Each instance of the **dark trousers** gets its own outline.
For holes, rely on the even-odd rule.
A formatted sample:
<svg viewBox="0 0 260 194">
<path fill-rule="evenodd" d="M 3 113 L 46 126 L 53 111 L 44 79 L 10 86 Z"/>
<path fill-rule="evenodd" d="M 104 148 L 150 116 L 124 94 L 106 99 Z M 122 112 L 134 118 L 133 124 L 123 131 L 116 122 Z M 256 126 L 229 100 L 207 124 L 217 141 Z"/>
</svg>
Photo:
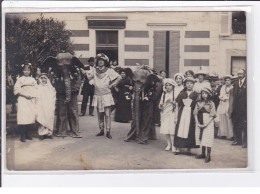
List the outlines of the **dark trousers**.
<svg viewBox="0 0 260 194">
<path fill-rule="evenodd" d="M 87 94 L 85 95 L 83 95 L 83 99 L 81 107 L 81 113 L 83 114 L 87 113 L 86 112 L 88 101 L 89 97 L 90 98 L 89 113 L 89 114 L 93 114 L 94 108 L 92 105 L 93 97 L 93 95 Z"/>
<path fill-rule="evenodd" d="M 244 145 L 242 146 L 247 146 L 247 122 L 245 118 L 237 117 L 236 117 L 232 119 L 233 123 L 233 129 L 235 140 L 236 141 L 240 144 Z"/>
<path fill-rule="evenodd" d="M 77 96 L 78 94 L 73 92 L 71 95 L 71 99 L 69 103 L 64 103 L 66 98 L 66 96 L 61 94 L 60 96 L 59 94 L 58 104 L 59 102 L 59 113 L 58 111 L 59 117 L 59 133 L 61 134 L 65 134 L 68 130 L 67 131 L 68 124 L 70 127 L 70 131 L 76 134 L 79 132 L 79 126 L 78 109 Z"/>
</svg>

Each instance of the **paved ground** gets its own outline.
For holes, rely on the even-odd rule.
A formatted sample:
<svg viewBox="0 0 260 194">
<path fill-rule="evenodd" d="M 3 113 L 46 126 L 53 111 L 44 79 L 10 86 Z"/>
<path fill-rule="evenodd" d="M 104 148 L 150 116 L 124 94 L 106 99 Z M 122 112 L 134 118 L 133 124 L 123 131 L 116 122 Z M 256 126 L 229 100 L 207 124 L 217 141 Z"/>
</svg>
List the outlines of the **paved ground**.
<svg viewBox="0 0 260 194">
<path fill-rule="evenodd" d="M 158 140 L 150 141 L 148 145 L 141 145 L 134 142 L 127 143 L 123 141 L 130 127 L 130 123 L 112 123 L 112 133 L 113 139 L 111 140 L 104 137 L 94 137 L 98 131 L 97 124 L 97 117 L 92 117 L 88 115 L 84 117 L 80 117 L 80 128 L 83 138 L 79 139 L 74 139 L 70 137 L 62 138 L 55 137 L 51 140 L 39 141 L 36 135 L 32 141 L 24 143 L 19 142 L 19 135 L 15 135 L 11 134 L 7 136 L 7 159 L 8 169 L 13 170 L 109 170 L 114 169 L 118 170 L 133 169 L 185 169 L 232 168 L 243 168 L 247 166 L 247 150 L 237 146 L 231 146 L 231 141 L 227 140 L 215 139 L 215 144 L 212 150 L 212 161 L 206 165 L 203 160 L 196 160 L 194 156 L 178 155 L 174 155 L 169 151 L 164 151 L 165 143 L 164 136 L 159 133 L 159 127 L 157 131 Z M 198 153 L 200 149 L 193 149 L 192 154 Z"/>
</svg>

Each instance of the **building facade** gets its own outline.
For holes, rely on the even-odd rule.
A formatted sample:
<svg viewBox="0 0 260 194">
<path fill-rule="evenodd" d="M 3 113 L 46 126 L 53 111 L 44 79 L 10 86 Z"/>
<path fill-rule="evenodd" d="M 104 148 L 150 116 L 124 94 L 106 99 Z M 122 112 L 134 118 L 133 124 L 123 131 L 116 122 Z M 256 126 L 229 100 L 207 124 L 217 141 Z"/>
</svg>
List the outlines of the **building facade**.
<svg viewBox="0 0 260 194">
<path fill-rule="evenodd" d="M 88 58 L 96 56 L 96 54 L 102 52 L 108 55 L 111 60 L 117 60 L 120 66 L 135 68 L 137 63 L 149 65 L 157 71 L 166 70 L 171 78 L 177 72 L 184 72 L 189 69 L 196 71 L 202 68 L 211 73 L 216 73 L 220 75 L 231 74 L 236 75 L 238 69 L 242 68 L 246 68 L 246 43 L 245 12 L 128 12 L 106 13 L 102 13 L 42 13 L 41 15 L 45 17 L 52 17 L 58 20 L 65 21 L 67 29 L 71 30 L 72 34 L 71 40 L 75 51 L 75 55 L 80 58 L 83 63 L 87 63 Z M 41 14 L 24 14 L 24 18 L 35 19 Z"/>
</svg>

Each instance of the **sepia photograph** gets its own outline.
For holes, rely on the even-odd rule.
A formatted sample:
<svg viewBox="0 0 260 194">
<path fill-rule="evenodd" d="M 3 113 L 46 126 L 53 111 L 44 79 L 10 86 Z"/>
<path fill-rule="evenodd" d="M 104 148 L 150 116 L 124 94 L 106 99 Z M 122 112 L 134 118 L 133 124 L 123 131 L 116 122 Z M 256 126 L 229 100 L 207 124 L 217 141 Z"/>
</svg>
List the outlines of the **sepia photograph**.
<svg viewBox="0 0 260 194">
<path fill-rule="evenodd" d="M 247 107 L 247 34 L 246 24 L 247 12 L 243 11 L 149 11 L 123 12 L 25 12 L 5 14 L 5 62 L 5 82 L 6 101 L 3 105 L 5 112 L 5 138 L 5 168 L 9 171 L 58 171 L 65 170 L 72 171 L 87 170 L 147 170 L 206 169 L 210 170 L 237 169 L 242 170 L 248 168 Z"/>
</svg>

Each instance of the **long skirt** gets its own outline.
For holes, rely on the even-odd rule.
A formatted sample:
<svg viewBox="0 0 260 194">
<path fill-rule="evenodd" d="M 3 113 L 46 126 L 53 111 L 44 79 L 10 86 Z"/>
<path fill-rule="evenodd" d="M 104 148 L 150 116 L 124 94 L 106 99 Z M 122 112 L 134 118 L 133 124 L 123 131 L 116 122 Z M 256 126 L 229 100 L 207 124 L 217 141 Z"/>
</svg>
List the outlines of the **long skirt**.
<svg viewBox="0 0 260 194">
<path fill-rule="evenodd" d="M 211 147 L 213 146 L 214 138 L 214 121 L 210 121 L 212 122 L 205 128 L 201 130 L 199 127 L 196 127 L 196 145 L 202 146 Z M 203 123 L 208 123 L 209 119 L 211 119 L 210 115 L 207 113 L 203 113 Z"/>
<path fill-rule="evenodd" d="M 17 116 L 17 124 L 19 125 L 23 125 L 34 124 L 36 119 L 36 107 L 35 98 L 31 99 L 27 99 L 21 96 L 19 96 L 18 99 Z"/>
<path fill-rule="evenodd" d="M 222 114 L 220 115 L 219 116 L 219 125 L 218 136 L 224 136 L 229 139 L 231 139 L 233 136 L 233 126 L 232 121 L 227 114 Z"/>
<path fill-rule="evenodd" d="M 175 120 L 175 112 L 173 110 L 172 105 L 171 107 L 167 107 L 166 109 L 161 112 L 161 123 L 160 132 L 161 134 L 165 134 L 174 135 L 175 133 L 175 125 L 176 127 Z"/>
</svg>

